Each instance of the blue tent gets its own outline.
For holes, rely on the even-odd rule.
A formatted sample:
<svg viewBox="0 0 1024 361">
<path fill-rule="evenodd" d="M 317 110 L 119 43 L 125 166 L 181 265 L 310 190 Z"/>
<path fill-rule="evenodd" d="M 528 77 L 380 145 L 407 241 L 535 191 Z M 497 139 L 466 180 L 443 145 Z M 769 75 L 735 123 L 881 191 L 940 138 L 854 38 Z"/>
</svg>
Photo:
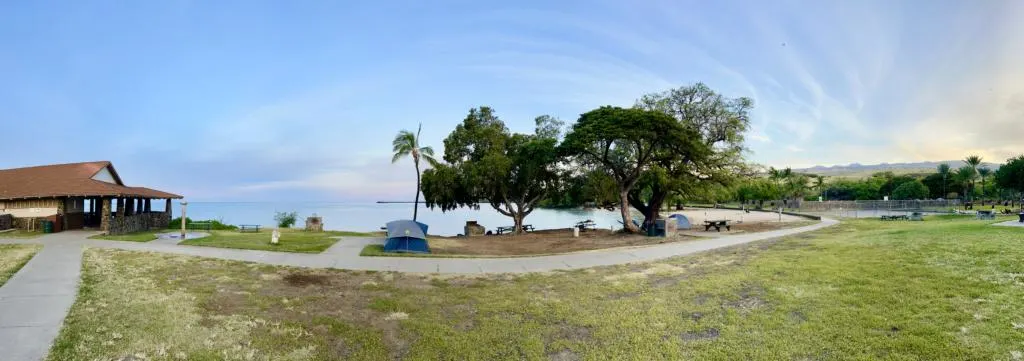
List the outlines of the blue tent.
<svg viewBox="0 0 1024 361">
<path fill-rule="evenodd" d="M 387 234 L 387 239 L 384 248 L 384 252 L 430 253 L 426 238 L 428 225 L 410 220 L 396 220 L 386 224 Z"/>
<path fill-rule="evenodd" d="M 668 217 L 671 219 L 674 218 L 677 222 L 677 229 L 682 230 L 691 229 L 691 224 L 689 220 L 685 215 L 679 214 L 674 214 Z"/>
</svg>

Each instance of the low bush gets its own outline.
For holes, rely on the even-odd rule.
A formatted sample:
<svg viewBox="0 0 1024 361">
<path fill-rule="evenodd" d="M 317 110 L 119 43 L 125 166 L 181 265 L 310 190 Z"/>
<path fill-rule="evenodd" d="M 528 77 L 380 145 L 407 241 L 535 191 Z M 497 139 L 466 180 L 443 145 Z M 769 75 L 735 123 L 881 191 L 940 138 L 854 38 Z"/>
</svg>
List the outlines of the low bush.
<svg viewBox="0 0 1024 361">
<path fill-rule="evenodd" d="M 239 228 L 234 225 L 226 224 L 219 220 L 194 220 L 189 217 L 186 217 L 187 224 L 198 222 L 202 222 L 211 223 L 211 230 L 236 230 Z M 178 217 L 171 220 L 167 228 L 175 229 L 179 229 L 181 226 L 181 219 L 182 218 Z"/>
</svg>

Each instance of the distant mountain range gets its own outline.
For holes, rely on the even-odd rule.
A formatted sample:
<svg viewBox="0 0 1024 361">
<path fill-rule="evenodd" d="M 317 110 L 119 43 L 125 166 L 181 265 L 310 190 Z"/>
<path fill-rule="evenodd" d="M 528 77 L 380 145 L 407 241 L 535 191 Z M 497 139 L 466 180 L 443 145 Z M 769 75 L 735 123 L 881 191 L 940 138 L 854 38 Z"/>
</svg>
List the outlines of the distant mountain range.
<svg viewBox="0 0 1024 361">
<path fill-rule="evenodd" d="M 945 163 L 949 165 L 952 171 L 966 164 L 961 160 L 952 160 L 950 161 L 918 162 L 912 163 L 890 163 L 872 164 L 866 165 L 857 163 L 853 163 L 846 165 L 822 166 L 817 166 L 801 169 L 794 169 L 794 171 L 802 173 L 808 173 L 826 176 L 855 177 L 860 176 L 869 176 L 874 173 L 878 172 L 889 171 L 899 174 L 920 173 L 930 173 L 935 172 L 939 164 Z M 1000 164 L 985 162 L 982 165 L 993 170 L 997 170 Z"/>
</svg>

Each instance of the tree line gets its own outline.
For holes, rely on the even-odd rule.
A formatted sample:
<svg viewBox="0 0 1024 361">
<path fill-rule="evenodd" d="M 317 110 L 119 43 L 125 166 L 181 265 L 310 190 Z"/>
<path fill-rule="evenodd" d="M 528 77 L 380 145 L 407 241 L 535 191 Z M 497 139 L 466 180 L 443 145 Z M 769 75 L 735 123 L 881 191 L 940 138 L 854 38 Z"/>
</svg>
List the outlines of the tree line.
<svg viewBox="0 0 1024 361">
<path fill-rule="evenodd" d="M 393 141 L 394 161 L 412 157 L 418 179 L 414 208 L 418 208 L 421 190 L 426 206 L 447 211 L 462 207 L 478 208 L 483 204 L 512 219 L 515 233 L 521 233 L 525 218 L 539 207 L 568 207 L 591 206 L 620 210 L 624 230 L 631 233 L 653 225 L 663 209 L 686 202 L 729 202 L 799 201 L 822 198 L 831 200 L 900 199 L 955 198 L 1005 199 L 1024 192 L 1024 156 L 1010 159 L 995 172 L 983 166 L 979 156 L 966 157 L 965 166 L 955 170 L 944 164 L 931 174 L 903 175 L 883 171 L 862 179 L 842 179 L 747 164 L 744 160 L 744 133 L 749 129 L 753 100 L 743 97 L 729 98 L 700 83 L 641 96 L 632 107 L 601 106 L 580 115 L 572 125 L 549 115 L 537 116 L 533 133 L 512 133 L 493 107 L 483 106 L 471 109 L 463 120 L 444 140 L 444 153 L 438 158 L 431 147 L 420 144 L 419 132 L 401 131 Z M 631 209 L 643 215 L 643 222 L 638 226 L 632 221 Z M 421 161 L 431 166 L 423 171 Z"/>
<path fill-rule="evenodd" d="M 934 172 L 911 174 L 895 174 L 890 171 L 877 172 L 861 179 L 834 177 L 827 179 L 821 175 L 796 173 L 789 169 L 779 170 L 772 168 L 761 172 L 761 176 L 746 178 L 720 194 L 718 200 L 732 200 L 747 203 L 780 200 L 840 200 L 880 200 L 886 198 L 898 200 L 948 199 L 960 199 L 965 201 L 988 200 L 1020 200 L 1024 187 L 1024 155 L 1009 159 L 995 171 L 983 165 L 981 156 L 971 155 L 964 159 L 964 166 L 954 169 L 945 163 L 939 165 Z"/>
<path fill-rule="evenodd" d="M 512 219 L 516 233 L 520 233 L 525 218 L 538 207 L 595 205 L 619 208 L 625 231 L 638 232 L 641 228 L 632 223 L 630 208 L 643 214 L 642 226 L 652 226 L 665 205 L 712 188 L 728 186 L 749 168 L 743 161 L 743 133 L 749 128 L 749 113 L 753 106 L 752 99 L 727 97 L 700 83 L 666 91 L 644 95 L 631 107 L 603 106 L 584 113 L 568 128 L 562 120 L 546 115 L 536 117 L 534 133 L 512 133 L 492 108 L 485 106 L 471 109 L 465 118 L 444 140 L 444 154 L 438 159 L 428 156 L 433 151 L 423 147 L 411 132 L 403 131 L 394 141 L 395 161 L 411 154 L 417 171 L 417 201 L 421 190 L 426 206 L 446 211 L 462 207 L 478 208 L 483 204 Z M 433 164 L 421 174 L 419 160 L 422 156 Z"/>
</svg>

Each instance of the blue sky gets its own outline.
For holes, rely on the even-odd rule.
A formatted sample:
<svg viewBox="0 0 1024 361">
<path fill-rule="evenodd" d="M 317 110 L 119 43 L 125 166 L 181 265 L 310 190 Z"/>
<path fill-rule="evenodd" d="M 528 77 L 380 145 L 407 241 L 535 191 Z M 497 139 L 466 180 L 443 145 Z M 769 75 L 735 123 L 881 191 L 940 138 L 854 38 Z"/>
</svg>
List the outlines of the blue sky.
<svg viewBox="0 0 1024 361">
<path fill-rule="evenodd" d="M 0 68 L 0 122 L 4 138 L 0 167 L 111 159 L 126 182 L 179 192 L 194 200 L 331 200 L 354 201 L 403 198 L 415 180 L 411 164 L 390 165 L 390 140 L 398 130 L 424 124 L 423 139 L 436 148 L 472 106 L 491 105 L 513 131 L 531 132 L 535 115 L 550 114 L 571 122 L 582 112 L 606 104 L 628 106 L 642 94 L 702 81 L 727 95 L 753 97 L 757 103 L 748 140 L 752 162 L 780 166 L 958 159 L 971 152 L 996 162 L 1024 151 L 1024 38 L 1024 1 L 606 1 L 433 2 L 257 1 L 181 1 L 123 2 L 24 1 L 0 3 Z"/>
</svg>

